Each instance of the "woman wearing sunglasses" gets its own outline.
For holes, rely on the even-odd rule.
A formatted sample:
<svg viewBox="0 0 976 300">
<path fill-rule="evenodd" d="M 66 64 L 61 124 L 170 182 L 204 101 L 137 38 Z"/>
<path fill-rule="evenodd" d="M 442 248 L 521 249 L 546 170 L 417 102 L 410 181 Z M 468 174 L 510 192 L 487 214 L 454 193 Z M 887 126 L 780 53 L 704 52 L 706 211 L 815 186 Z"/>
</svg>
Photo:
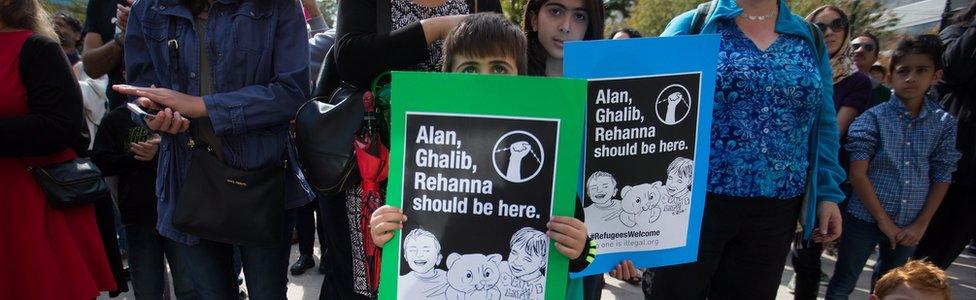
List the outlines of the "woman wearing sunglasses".
<svg viewBox="0 0 976 300">
<path fill-rule="evenodd" d="M 841 9 L 832 5 L 826 5 L 818 8 L 808 15 L 806 19 L 817 26 L 823 33 L 830 59 L 832 74 L 831 80 L 834 86 L 833 102 L 836 113 L 841 144 L 843 144 L 849 126 L 855 118 L 866 109 L 871 93 L 872 86 L 870 77 L 859 71 L 852 61 L 849 39 L 850 31 L 848 15 Z M 822 243 L 811 243 L 809 247 L 800 247 L 801 242 L 797 241 L 796 246 L 791 253 L 791 261 L 796 274 L 794 280 L 795 286 L 794 291 L 795 299 L 816 299 L 821 279 L 827 277 L 821 273 L 821 255 L 823 248 Z M 841 188 L 845 195 L 851 192 L 850 184 L 845 182 L 841 184 Z M 848 161 L 846 150 L 840 149 L 839 161 L 844 162 Z M 840 163 L 846 168 L 846 164 Z"/>
</svg>

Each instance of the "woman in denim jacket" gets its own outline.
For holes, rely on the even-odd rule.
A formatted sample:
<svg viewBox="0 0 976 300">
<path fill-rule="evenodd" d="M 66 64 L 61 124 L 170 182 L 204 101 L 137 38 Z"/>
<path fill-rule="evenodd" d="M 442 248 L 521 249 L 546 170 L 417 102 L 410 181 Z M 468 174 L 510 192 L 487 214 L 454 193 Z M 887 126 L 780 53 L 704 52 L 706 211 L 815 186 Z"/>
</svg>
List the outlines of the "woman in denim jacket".
<svg viewBox="0 0 976 300">
<path fill-rule="evenodd" d="M 131 10 L 125 35 L 125 69 L 128 86 L 115 86 L 117 91 L 133 96 L 140 106 L 162 109 L 152 120 L 145 120 L 148 127 L 161 133 L 156 187 L 159 233 L 176 242 L 174 252 L 184 260 L 195 289 L 203 299 L 235 299 L 238 291 L 234 268 L 233 245 L 195 237 L 175 229 L 172 224 L 173 210 L 190 164 L 190 128 L 212 128 L 212 134 L 221 140 L 220 156 L 227 166 L 243 170 L 254 170 L 273 165 L 283 165 L 286 156 L 288 122 L 307 97 L 309 89 L 307 34 L 301 6 L 294 0 L 142 0 L 135 2 Z M 285 237 L 291 234 L 283 231 L 280 246 L 241 246 L 241 257 L 251 299 L 285 299 L 289 246 Z M 295 178 L 289 175 L 285 179 L 285 190 L 281 194 L 282 209 L 299 207 L 309 201 L 301 192 Z M 199 130 L 205 137 L 211 130 Z M 286 215 L 283 222 L 294 219 Z"/>
<path fill-rule="evenodd" d="M 775 299 L 804 194 L 817 204 L 819 223 L 814 235 L 815 241 L 835 240 L 840 234 L 840 214 L 836 204 L 844 199 L 838 185 L 845 175 L 838 162 L 839 137 L 832 97 L 831 65 L 827 53 L 814 44 L 816 32 L 800 17 L 793 14 L 784 0 L 715 0 L 714 10 L 704 21 L 701 33 L 721 35 L 709 162 L 708 189 L 697 262 L 656 270 L 651 288 L 651 298 L 661 299 Z M 661 36 L 689 35 L 696 12 L 690 11 L 673 19 Z"/>
</svg>

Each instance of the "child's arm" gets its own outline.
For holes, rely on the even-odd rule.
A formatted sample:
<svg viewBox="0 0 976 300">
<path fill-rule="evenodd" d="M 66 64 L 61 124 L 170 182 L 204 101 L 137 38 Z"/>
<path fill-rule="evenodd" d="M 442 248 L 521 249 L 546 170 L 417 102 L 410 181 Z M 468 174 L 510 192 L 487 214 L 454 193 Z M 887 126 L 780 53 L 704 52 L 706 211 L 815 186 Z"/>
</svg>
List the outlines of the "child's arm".
<svg viewBox="0 0 976 300">
<path fill-rule="evenodd" d="M 852 161 L 849 170 L 850 173 L 849 178 L 853 187 L 854 191 L 862 203 L 875 220 L 882 232 L 889 238 L 891 247 L 893 250 L 898 242 L 897 235 L 901 230 L 889 217 L 881 205 L 874 188 L 867 175 L 868 160 L 859 160 L 857 161 Z"/>
<path fill-rule="evenodd" d="M 914 222 L 901 230 L 896 237 L 900 244 L 911 247 L 917 246 L 934 214 L 940 205 L 949 187 L 949 182 L 941 182 L 932 184 L 921 212 Z"/>
<path fill-rule="evenodd" d="M 407 216 L 398 208 L 387 205 L 385 205 L 372 212 L 370 223 L 370 232 L 371 238 L 375 245 L 382 248 L 384 244 L 392 239 L 394 230 L 402 229 L 402 222 L 407 221 Z"/>
<path fill-rule="evenodd" d="M 848 133 L 848 141 L 845 147 L 850 153 L 851 161 L 849 171 L 849 179 L 858 198 L 875 220 L 879 228 L 889 238 L 892 249 L 897 245 L 896 236 L 900 230 L 889 217 L 881 205 L 875 189 L 867 174 L 869 162 L 877 151 L 879 140 L 877 117 L 874 110 L 870 110 L 852 123 Z"/>
</svg>

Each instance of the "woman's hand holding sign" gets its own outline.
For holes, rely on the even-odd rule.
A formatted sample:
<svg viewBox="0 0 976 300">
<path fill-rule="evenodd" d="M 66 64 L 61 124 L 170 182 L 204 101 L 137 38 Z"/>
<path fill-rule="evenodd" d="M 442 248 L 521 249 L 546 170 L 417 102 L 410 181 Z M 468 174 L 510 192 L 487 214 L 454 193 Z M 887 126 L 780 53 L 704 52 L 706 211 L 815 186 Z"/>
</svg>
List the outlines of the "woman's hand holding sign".
<svg viewBox="0 0 976 300">
<path fill-rule="evenodd" d="M 576 259 L 582 254 L 586 247 L 587 231 L 586 224 L 577 219 L 569 217 L 562 217 L 556 216 L 551 219 L 547 226 L 550 230 L 546 233 L 550 238 L 556 242 L 555 246 L 559 252 L 570 259 Z"/>
<path fill-rule="evenodd" d="M 382 248 L 386 243 L 392 239 L 394 230 L 401 229 L 403 228 L 402 223 L 406 221 L 407 217 L 403 213 L 401 209 L 387 205 L 384 205 L 373 212 L 370 222 L 370 231 L 371 237 L 375 245 Z"/>
</svg>

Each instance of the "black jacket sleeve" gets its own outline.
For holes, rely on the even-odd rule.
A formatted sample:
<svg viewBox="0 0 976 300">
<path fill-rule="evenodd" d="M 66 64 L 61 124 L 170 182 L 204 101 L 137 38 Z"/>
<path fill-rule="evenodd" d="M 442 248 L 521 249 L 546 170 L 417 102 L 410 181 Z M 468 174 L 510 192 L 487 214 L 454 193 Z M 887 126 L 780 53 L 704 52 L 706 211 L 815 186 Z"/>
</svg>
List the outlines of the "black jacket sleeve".
<svg viewBox="0 0 976 300">
<path fill-rule="evenodd" d="M 968 86 L 976 82 L 976 68 L 971 67 L 976 63 L 976 21 L 966 26 L 954 25 L 947 28 L 940 34 L 940 36 L 945 46 L 944 56 L 943 54 L 944 74 L 943 79 L 945 83 L 951 86 L 964 87 Z"/>
<path fill-rule="evenodd" d="M 377 22 L 376 1 L 389 1 L 387 0 L 340 0 L 338 4 L 337 39 L 335 46 L 337 66 L 340 77 L 345 81 L 362 86 L 368 84 L 373 78 L 386 71 L 406 69 L 424 60 L 427 56 L 427 44 L 423 29 L 420 23 L 416 22 L 388 33 L 378 33 Z"/>
<path fill-rule="evenodd" d="M 390 0 L 340 0 L 338 4 L 337 40 L 335 46 L 335 56 L 339 75 L 344 81 L 360 86 L 364 86 L 381 73 L 394 70 L 407 70 L 425 60 L 428 55 L 426 39 L 420 22 L 415 22 L 388 33 L 378 33 L 376 1 L 392 1 Z M 478 10 L 501 12 L 500 2 L 496 0 L 478 0 Z"/>
<path fill-rule="evenodd" d="M 74 146 L 84 138 L 83 133 L 87 128 L 83 117 L 83 103 L 80 89 L 65 55 L 57 42 L 39 35 L 33 35 L 26 40 L 21 51 L 19 72 L 27 93 L 28 115 L 0 119 L 0 156 L 34 156 L 50 154 Z"/>
<path fill-rule="evenodd" d="M 153 163 L 136 160 L 133 153 L 127 151 L 128 147 L 128 132 L 130 127 L 137 125 L 132 122 L 128 110 L 123 106 L 114 109 L 103 119 L 97 131 L 92 151 L 92 159 L 95 164 L 102 172 L 104 176 L 112 176 L 125 174 L 141 170 L 152 167 Z"/>
</svg>

